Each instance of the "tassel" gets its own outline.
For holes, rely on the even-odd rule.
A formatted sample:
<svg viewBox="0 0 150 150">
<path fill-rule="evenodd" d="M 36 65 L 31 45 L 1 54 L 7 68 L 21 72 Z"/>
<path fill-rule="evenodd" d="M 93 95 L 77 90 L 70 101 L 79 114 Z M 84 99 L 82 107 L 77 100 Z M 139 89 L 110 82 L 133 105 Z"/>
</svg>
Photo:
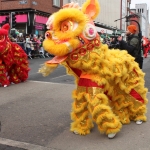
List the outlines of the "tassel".
<svg viewBox="0 0 150 150">
<path fill-rule="evenodd" d="M 45 78 L 47 76 L 52 72 L 58 67 L 58 64 L 49 64 L 45 63 L 45 65 L 44 63 L 40 69 L 39 69 L 38 73 L 42 73 L 42 74 Z"/>
</svg>

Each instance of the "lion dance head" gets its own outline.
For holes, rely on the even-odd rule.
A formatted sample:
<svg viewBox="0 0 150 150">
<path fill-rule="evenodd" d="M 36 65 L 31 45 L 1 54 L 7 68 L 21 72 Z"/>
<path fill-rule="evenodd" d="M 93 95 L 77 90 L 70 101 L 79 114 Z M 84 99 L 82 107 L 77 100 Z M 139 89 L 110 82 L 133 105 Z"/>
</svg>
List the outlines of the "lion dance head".
<svg viewBox="0 0 150 150">
<path fill-rule="evenodd" d="M 50 16 L 46 24 L 48 30 L 45 34 L 45 39 L 43 43 L 44 49 L 50 53 L 56 56 L 64 56 L 78 48 L 81 47 L 86 44 L 95 39 L 98 35 L 96 28 L 93 21 L 97 16 L 99 12 L 100 8 L 98 1 L 99 0 L 87 0 L 82 6 L 82 8 L 79 7 L 78 3 L 74 3 L 72 2 L 63 6 L 63 8 L 58 11 Z"/>
<path fill-rule="evenodd" d="M 9 40 L 8 35 L 10 27 L 9 24 L 6 24 L 3 26 L 2 27 L 0 30 L 0 54 L 2 54 L 6 49 L 7 51 L 8 47 L 7 41 Z"/>
</svg>

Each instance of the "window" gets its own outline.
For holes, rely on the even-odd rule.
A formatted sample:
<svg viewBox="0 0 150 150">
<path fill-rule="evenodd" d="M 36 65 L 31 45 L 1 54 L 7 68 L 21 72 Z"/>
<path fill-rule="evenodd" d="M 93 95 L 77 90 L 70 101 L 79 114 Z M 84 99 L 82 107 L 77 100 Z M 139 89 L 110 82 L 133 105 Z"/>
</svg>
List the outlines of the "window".
<svg viewBox="0 0 150 150">
<path fill-rule="evenodd" d="M 60 0 L 53 0 L 53 5 L 59 7 L 60 7 Z"/>
</svg>

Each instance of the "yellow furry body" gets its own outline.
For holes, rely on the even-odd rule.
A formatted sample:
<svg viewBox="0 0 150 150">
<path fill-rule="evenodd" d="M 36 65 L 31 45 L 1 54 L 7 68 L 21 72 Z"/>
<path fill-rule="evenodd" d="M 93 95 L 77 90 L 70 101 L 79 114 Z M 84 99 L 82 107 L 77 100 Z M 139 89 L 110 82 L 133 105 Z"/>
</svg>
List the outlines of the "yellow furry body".
<svg viewBox="0 0 150 150">
<path fill-rule="evenodd" d="M 138 65 L 134 60 L 134 58 L 129 55 L 126 51 L 114 50 L 109 50 L 106 44 L 96 48 L 91 52 L 87 52 L 87 54 L 83 56 L 79 56 L 79 57 L 76 61 L 72 60 L 70 55 L 66 61 L 62 63 L 68 69 L 68 73 L 74 75 L 76 79 L 76 83 L 78 83 L 79 77 L 75 76 L 73 71 L 69 68 L 80 68 L 81 72 L 86 74 L 90 74 L 91 80 L 104 87 L 103 89 L 99 88 L 89 88 L 88 93 L 86 87 L 81 87 L 77 86 L 77 90 L 73 91 L 73 97 L 75 101 L 73 105 L 73 111 L 72 116 L 73 120 L 84 120 L 87 120 L 87 124 L 79 125 L 79 127 L 76 127 L 76 123 L 73 123 L 72 126 L 71 131 L 75 130 L 82 134 L 87 134 L 93 126 L 90 120 L 85 119 L 89 114 L 85 115 L 81 115 L 85 110 L 85 107 L 87 107 L 87 111 L 92 112 L 95 107 L 97 107 L 99 116 L 96 120 L 96 122 L 101 122 L 102 126 L 98 126 L 100 131 L 107 134 L 117 132 L 120 130 L 121 126 L 120 122 L 123 124 L 128 124 L 131 120 L 135 121 L 140 120 L 146 121 L 146 115 L 145 117 L 146 109 L 146 105 L 148 101 L 146 97 L 147 90 L 144 86 L 144 74 L 138 66 Z M 132 89 L 139 93 L 144 100 L 144 104 L 137 100 L 129 94 Z M 85 125 L 88 129 L 82 131 L 82 126 L 85 127 Z M 81 119 L 78 119 L 75 117 L 77 115 L 76 110 L 80 115 L 77 117 Z M 78 54 L 79 50 L 75 51 L 75 55 Z M 104 94 L 107 90 L 107 96 Z M 105 126 L 103 129 L 103 123 Z M 82 110 L 77 110 L 80 108 Z M 108 98 L 111 97 L 111 100 Z"/>
<path fill-rule="evenodd" d="M 47 25 L 49 29 L 46 33 L 46 38 L 43 44 L 45 50 L 56 56 L 53 59 L 45 63 L 45 65 L 38 71 L 45 76 L 49 75 L 60 63 L 67 69 L 67 73 L 75 77 L 75 83 L 77 87 L 73 92 L 72 96 L 74 100 L 72 107 L 71 117 L 72 121 L 70 130 L 74 132 L 74 131 L 82 135 L 88 134 L 93 126 L 93 121 L 97 124 L 99 131 L 106 134 L 115 133 L 119 132 L 122 127 L 122 124 L 127 124 L 131 121 L 135 121 L 139 120 L 146 121 L 146 105 L 148 101 L 146 97 L 147 90 L 144 86 L 144 74 L 135 61 L 133 57 L 128 54 L 127 51 L 115 50 L 109 50 L 107 45 L 101 44 L 93 22 L 92 21 L 97 15 L 100 8 L 97 0 L 87 0 L 81 10 L 77 5 L 72 3 L 66 6 L 58 12 L 53 15 L 48 21 Z"/>
<path fill-rule="evenodd" d="M 147 100 L 146 95 L 148 90 L 144 86 L 144 74 L 138 66 L 138 65 L 130 55 L 126 51 L 114 50 L 109 50 L 107 45 L 102 45 L 102 43 L 99 47 L 95 47 L 92 51 L 88 52 L 84 55 L 79 54 L 80 49 L 77 50 L 70 54 L 66 60 L 61 63 L 67 68 L 68 74 L 73 75 L 76 79 L 77 89 L 73 91 L 73 96 L 74 102 L 72 105 L 72 110 L 71 117 L 74 121 L 71 126 L 71 131 L 76 131 L 83 135 L 90 133 L 90 130 L 93 126 L 93 120 L 98 124 L 98 128 L 101 133 L 106 133 L 106 134 L 119 132 L 122 126 L 121 124 L 128 124 L 131 120 L 135 121 L 140 120 L 146 121 L 146 117 L 145 114 L 147 110 L 146 108 Z M 83 74 L 86 74 L 90 75 L 92 81 L 97 83 L 100 86 L 104 86 L 103 88 L 78 86 L 79 76 L 75 75 L 74 71 L 70 68 L 79 68 Z M 144 100 L 144 104 L 137 100 L 129 94 L 132 89 L 139 93 Z M 78 54 L 78 59 L 72 60 L 72 56 Z M 48 64 L 53 68 L 54 67 L 52 64 Z M 107 95 L 104 93 L 107 92 Z"/>
</svg>

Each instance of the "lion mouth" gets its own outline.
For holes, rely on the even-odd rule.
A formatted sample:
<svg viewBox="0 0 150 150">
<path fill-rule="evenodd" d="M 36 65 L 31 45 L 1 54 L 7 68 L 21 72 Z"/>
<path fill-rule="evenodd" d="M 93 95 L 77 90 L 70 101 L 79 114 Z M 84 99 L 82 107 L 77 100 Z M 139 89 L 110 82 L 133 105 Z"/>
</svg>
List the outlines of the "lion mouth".
<svg viewBox="0 0 150 150">
<path fill-rule="evenodd" d="M 69 41 L 71 39 L 67 38 L 69 39 L 65 39 L 61 40 L 56 37 L 57 36 L 52 36 L 52 41 L 56 44 L 62 44 Z"/>
<path fill-rule="evenodd" d="M 69 41 L 69 39 L 62 40 L 56 39 L 54 40 L 53 40 L 55 44 L 61 44 L 65 43 Z"/>
<path fill-rule="evenodd" d="M 81 42 L 84 46 L 85 42 L 82 38 L 78 36 L 79 37 L 77 37 L 80 42 Z"/>
</svg>

